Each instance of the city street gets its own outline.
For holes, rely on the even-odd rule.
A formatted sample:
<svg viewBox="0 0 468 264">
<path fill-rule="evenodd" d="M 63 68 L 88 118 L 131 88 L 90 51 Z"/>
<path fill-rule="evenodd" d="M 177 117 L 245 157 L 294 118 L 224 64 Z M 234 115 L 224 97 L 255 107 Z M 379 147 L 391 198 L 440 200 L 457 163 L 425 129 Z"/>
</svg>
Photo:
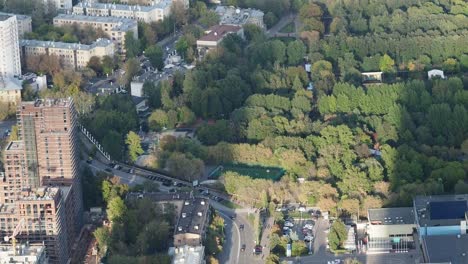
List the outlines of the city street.
<svg viewBox="0 0 468 264">
<path fill-rule="evenodd" d="M 336 256 L 330 253 L 323 255 L 313 255 L 305 256 L 298 258 L 285 258 L 282 260 L 289 260 L 294 262 L 292 263 L 311 264 L 325 264 L 329 261 L 336 260 L 338 259 L 342 261 L 349 258 L 355 258 L 364 264 L 405 264 L 420 263 L 414 252 L 408 253 L 388 253 L 372 255 L 368 255 L 362 254 L 356 255 L 348 254 Z"/>
</svg>

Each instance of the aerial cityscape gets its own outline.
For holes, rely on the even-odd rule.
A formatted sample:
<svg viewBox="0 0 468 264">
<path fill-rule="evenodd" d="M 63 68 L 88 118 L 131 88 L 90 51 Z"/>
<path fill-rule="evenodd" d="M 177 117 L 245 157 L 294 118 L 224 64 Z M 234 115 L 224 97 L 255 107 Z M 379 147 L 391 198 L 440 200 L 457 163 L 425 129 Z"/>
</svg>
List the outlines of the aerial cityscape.
<svg viewBox="0 0 468 264">
<path fill-rule="evenodd" d="M 468 264 L 468 0 L 0 0 L 0 236 L 0 264 L 320 264 Z"/>
</svg>

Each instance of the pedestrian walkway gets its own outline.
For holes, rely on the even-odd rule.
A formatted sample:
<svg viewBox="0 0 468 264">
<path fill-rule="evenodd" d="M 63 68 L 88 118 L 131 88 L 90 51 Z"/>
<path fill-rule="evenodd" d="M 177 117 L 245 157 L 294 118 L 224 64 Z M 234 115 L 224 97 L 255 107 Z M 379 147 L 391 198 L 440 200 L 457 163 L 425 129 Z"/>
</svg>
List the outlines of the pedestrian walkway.
<svg viewBox="0 0 468 264">
<path fill-rule="evenodd" d="M 269 240 L 271 233 L 271 229 L 274 223 L 274 218 L 272 217 L 267 217 L 269 218 L 265 219 L 263 226 L 263 230 L 261 239 L 260 244 L 261 245 L 263 246 L 263 254 L 264 258 L 262 259 L 266 259 L 269 255 L 270 251 L 269 244 L 270 238 Z"/>
</svg>

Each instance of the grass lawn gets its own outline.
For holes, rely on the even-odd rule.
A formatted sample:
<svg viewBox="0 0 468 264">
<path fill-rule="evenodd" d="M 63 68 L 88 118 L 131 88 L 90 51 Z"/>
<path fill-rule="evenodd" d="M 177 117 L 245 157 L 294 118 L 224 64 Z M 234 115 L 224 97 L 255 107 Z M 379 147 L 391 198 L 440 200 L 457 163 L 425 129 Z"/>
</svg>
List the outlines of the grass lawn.
<svg viewBox="0 0 468 264">
<path fill-rule="evenodd" d="M 280 179 L 284 175 L 284 170 L 280 168 L 274 167 L 270 167 L 254 166 L 243 164 L 227 164 L 219 166 L 214 170 L 210 176 L 210 178 L 217 178 L 221 176 L 224 172 L 229 171 L 235 172 L 241 175 L 249 176 L 253 178 L 269 179 L 275 181 Z"/>
<path fill-rule="evenodd" d="M 281 29 L 278 31 L 281 33 L 294 33 L 295 31 L 295 23 L 293 22 L 291 22 L 285 26 Z"/>
</svg>

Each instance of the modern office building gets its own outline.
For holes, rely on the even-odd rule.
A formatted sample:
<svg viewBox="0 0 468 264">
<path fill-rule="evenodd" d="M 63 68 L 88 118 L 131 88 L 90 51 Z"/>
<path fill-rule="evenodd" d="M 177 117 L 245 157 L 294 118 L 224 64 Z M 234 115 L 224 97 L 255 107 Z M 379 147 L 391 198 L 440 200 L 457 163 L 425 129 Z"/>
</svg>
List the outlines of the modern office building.
<svg viewBox="0 0 468 264">
<path fill-rule="evenodd" d="M 76 25 L 80 27 L 80 28 L 91 27 L 97 30 L 101 30 L 108 35 L 109 39 L 115 42 L 117 50 L 124 53 L 125 41 L 125 34 L 128 32 L 133 32 L 134 39 L 138 39 L 138 25 L 136 21 L 128 18 L 122 18 L 106 16 L 94 16 L 78 15 L 60 14 L 54 18 L 53 22 L 55 26 L 67 26 Z"/>
<path fill-rule="evenodd" d="M 368 223 L 366 227 L 366 231 L 368 236 L 368 251 L 384 251 L 398 248 L 402 244 L 407 248 L 411 248 L 414 246 L 413 233 L 416 226 L 414 223 L 414 212 L 412 207 L 403 207 L 399 208 L 388 208 L 368 209 Z"/>
<path fill-rule="evenodd" d="M 18 108 L 17 115 L 20 141 L 9 142 L 4 152 L 5 170 L 0 186 L 0 231 L 2 235 L 11 236 L 14 229 L 18 227 L 20 231 L 16 237 L 18 241 L 40 242 L 45 244 L 50 263 L 67 263 L 75 239 L 81 229 L 82 205 L 81 183 L 78 172 L 78 157 L 76 140 L 77 126 L 77 118 L 71 99 L 46 99 L 33 102 L 23 102 Z"/>
<path fill-rule="evenodd" d="M 64 67 L 75 70 L 85 68 L 92 57 L 95 56 L 101 58 L 105 56 L 113 57 L 115 52 L 115 45 L 110 39 L 98 39 L 90 45 L 79 44 L 75 43 L 68 43 L 47 41 L 29 40 L 21 40 L 20 42 L 22 58 L 24 62 L 28 57 L 42 55 L 42 54 L 49 55 L 53 55 L 57 56 Z"/>
<path fill-rule="evenodd" d="M 7 78 L 21 75 L 21 65 L 19 47 L 18 26 L 17 17 L 14 15 L 4 14 L 0 14 L 0 77 Z"/>
<path fill-rule="evenodd" d="M 215 12 L 219 15 L 220 19 L 219 25 L 229 25 L 242 26 L 248 24 L 253 24 L 263 29 L 266 27 L 263 20 L 264 14 L 262 11 L 255 9 L 247 8 L 249 9 L 241 9 L 230 6 L 216 6 Z"/>
<path fill-rule="evenodd" d="M 31 16 L 16 14 L 6 13 L 0 12 L 0 15 L 5 15 L 16 16 L 18 29 L 18 33 L 19 37 L 23 37 L 26 32 L 31 32 L 32 30 L 32 20 Z"/>
</svg>

